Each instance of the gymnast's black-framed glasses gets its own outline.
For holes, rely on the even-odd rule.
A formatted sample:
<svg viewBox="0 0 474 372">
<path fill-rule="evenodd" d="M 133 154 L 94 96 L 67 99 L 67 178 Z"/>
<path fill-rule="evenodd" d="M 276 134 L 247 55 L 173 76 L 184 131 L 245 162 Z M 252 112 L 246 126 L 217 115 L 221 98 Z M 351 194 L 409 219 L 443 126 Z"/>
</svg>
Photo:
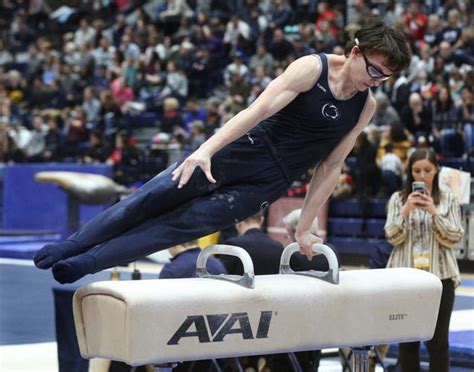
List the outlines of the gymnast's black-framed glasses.
<svg viewBox="0 0 474 372">
<path fill-rule="evenodd" d="M 364 59 L 366 66 L 366 70 L 368 74 L 371 78 L 376 79 L 381 81 L 385 81 L 391 78 L 392 76 L 391 74 L 389 75 L 384 74 L 380 69 L 369 61 L 366 56 L 362 51 L 359 45 L 359 41 L 356 37 L 355 39 L 355 43 L 359 49 L 360 52 Z"/>
</svg>

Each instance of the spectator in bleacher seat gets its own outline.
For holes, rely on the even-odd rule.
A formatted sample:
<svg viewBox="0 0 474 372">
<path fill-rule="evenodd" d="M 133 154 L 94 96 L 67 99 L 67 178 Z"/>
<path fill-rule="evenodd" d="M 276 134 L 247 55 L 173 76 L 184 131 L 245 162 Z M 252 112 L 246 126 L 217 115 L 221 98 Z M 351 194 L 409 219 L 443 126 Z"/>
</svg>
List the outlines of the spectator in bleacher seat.
<svg viewBox="0 0 474 372">
<path fill-rule="evenodd" d="M 231 47 L 235 47 L 238 43 L 240 36 L 247 40 L 251 39 L 251 30 L 250 26 L 236 15 L 234 13 L 226 25 L 225 35 L 224 33 L 223 38 L 223 42 Z"/>
<path fill-rule="evenodd" d="M 45 146 L 44 150 L 42 154 L 43 161 L 48 162 L 56 162 L 60 160 L 62 155 L 62 147 L 64 139 L 59 129 L 58 124 L 58 118 L 55 116 L 50 116 L 47 121 L 48 130 L 45 137 Z"/>
<path fill-rule="evenodd" d="M 109 154 L 107 149 L 103 141 L 102 132 L 98 131 L 92 131 L 89 136 L 89 142 L 86 147 L 85 152 L 81 160 L 85 163 L 101 163 L 105 162 Z"/>
<path fill-rule="evenodd" d="M 332 21 L 324 20 L 319 23 L 319 27 L 315 33 L 315 49 L 326 53 L 330 53 L 333 48 L 337 45 L 337 40 L 336 38 L 338 31 L 335 32 L 333 26 L 332 28 L 333 23 Z"/>
<path fill-rule="evenodd" d="M 65 124 L 63 130 L 65 134 L 65 149 L 67 149 L 68 155 L 74 157 L 78 155 L 78 151 L 81 144 L 85 142 L 88 138 L 88 133 L 87 126 L 86 115 L 84 111 L 80 106 L 76 106 L 71 110 L 68 109 L 64 110 L 64 114 Z"/>
<path fill-rule="evenodd" d="M 249 73 L 249 68 L 243 63 L 242 58 L 242 52 L 235 52 L 232 56 L 232 63 L 227 66 L 224 71 L 224 81 L 227 86 L 230 87 L 232 83 L 232 76 L 237 75 L 245 79 L 246 79 Z"/>
<path fill-rule="evenodd" d="M 136 182 L 140 179 L 140 164 L 143 154 L 142 150 L 137 147 L 135 138 L 124 131 L 117 131 L 115 135 L 115 141 L 112 149 L 109 153 L 106 163 L 113 166 L 113 178 L 115 182 L 124 185 L 130 185 Z"/>
<path fill-rule="evenodd" d="M 427 15 L 424 11 L 420 3 L 416 0 L 412 0 L 402 14 L 402 18 L 404 22 L 407 29 L 406 33 L 410 38 L 413 42 L 422 40 L 424 36 L 426 30 L 427 24 Z"/>
<path fill-rule="evenodd" d="M 238 74 L 231 74 L 229 89 L 229 94 L 234 97 L 234 101 L 238 101 L 241 105 L 245 106 L 250 95 L 251 86 L 250 86 L 246 77 L 242 76 Z"/>
<path fill-rule="evenodd" d="M 263 67 L 266 75 L 270 76 L 273 72 L 274 66 L 274 60 L 271 54 L 267 50 L 264 44 L 257 44 L 256 53 L 249 59 L 249 67 L 254 73 L 257 67 Z"/>
<path fill-rule="evenodd" d="M 377 102 L 377 106 L 376 111 L 372 120 L 374 124 L 380 127 L 390 126 L 393 122 L 394 123 L 400 122 L 400 118 L 397 112 L 391 104 L 389 99 L 387 95 L 383 92 L 379 92 L 374 96 Z"/>
<path fill-rule="evenodd" d="M 466 86 L 461 93 L 461 105 L 458 109 L 460 121 L 463 129 L 465 145 L 465 152 L 470 156 L 472 156 L 474 152 L 474 94 L 473 87 Z"/>
<path fill-rule="evenodd" d="M 110 134 L 113 130 L 119 126 L 121 119 L 123 115 L 112 94 L 110 90 L 103 90 L 100 94 L 100 99 L 101 107 L 99 113 L 99 119 L 98 126 L 106 135 Z"/>
<path fill-rule="evenodd" d="M 123 62 L 121 66 L 121 73 L 122 75 L 126 81 L 128 86 L 130 86 L 134 92 L 137 85 L 138 75 L 139 62 L 135 60 L 128 58 L 126 58 Z"/>
<path fill-rule="evenodd" d="M 249 40 L 256 41 L 265 30 L 268 26 L 269 20 L 267 16 L 268 13 L 263 11 L 262 6 L 260 1 L 254 0 L 245 0 L 245 6 L 241 7 L 240 14 L 241 19 L 249 25 L 250 29 L 250 36 Z"/>
<path fill-rule="evenodd" d="M 296 3 L 296 22 L 301 24 L 302 23 L 312 21 L 315 19 L 316 13 L 317 0 L 297 0 Z"/>
<path fill-rule="evenodd" d="M 188 94 L 188 80 L 182 69 L 179 69 L 175 62 L 169 61 L 166 66 L 166 71 L 167 71 L 165 84 L 160 93 L 160 98 L 164 99 L 168 97 L 174 97 L 184 103 L 185 100 Z"/>
<path fill-rule="evenodd" d="M 181 17 L 192 17 L 194 13 L 192 9 L 189 5 L 186 0 L 166 0 L 162 6 L 157 8 L 157 17 L 156 21 L 163 30 L 166 35 L 169 35 L 173 33 L 178 29 Z"/>
<path fill-rule="evenodd" d="M 220 105 L 221 101 L 216 97 L 210 97 L 206 102 L 206 108 L 207 116 L 205 124 L 206 135 L 208 136 L 214 133 L 220 127 L 221 121 Z"/>
<path fill-rule="evenodd" d="M 422 96 L 418 93 L 410 93 L 408 105 L 403 108 L 401 114 L 401 118 L 402 122 L 408 130 L 415 138 L 421 135 L 427 136 L 431 133 L 432 125 L 432 114 L 431 107 L 427 106 L 423 100 Z"/>
<path fill-rule="evenodd" d="M 11 25 L 10 42 L 10 51 L 15 55 L 21 53 L 26 52 L 30 44 L 35 40 L 37 36 L 35 32 L 28 25 L 23 17 L 17 16 L 14 20 Z"/>
<path fill-rule="evenodd" d="M 439 36 L 443 25 L 442 25 L 439 14 L 433 13 L 428 16 L 428 17 L 426 30 L 422 42 L 428 47 L 431 53 L 432 48 L 436 48 L 440 40 Z"/>
<path fill-rule="evenodd" d="M 317 5 L 317 16 L 315 24 L 315 30 L 320 33 L 324 28 L 329 27 L 331 33 L 334 38 L 340 31 L 342 24 L 341 25 L 343 16 L 340 11 L 328 1 L 320 1 Z"/>
<path fill-rule="evenodd" d="M 93 50 L 92 53 L 93 58 L 96 65 L 108 66 L 112 63 L 114 56 L 115 52 L 115 48 L 107 37 L 104 36 L 100 38 L 98 47 Z"/>
<path fill-rule="evenodd" d="M 258 85 L 261 89 L 262 91 L 269 85 L 271 81 L 271 77 L 265 74 L 265 71 L 263 66 L 257 66 L 250 77 L 250 84 L 254 85 Z"/>
<path fill-rule="evenodd" d="M 292 43 L 286 38 L 284 33 L 281 28 L 277 28 L 273 30 L 273 35 L 270 43 L 268 47 L 268 50 L 271 54 L 275 61 L 279 62 L 283 62 L 294 53 L 294 48 Z"/>
<path fill-rule="evenodd" d="M 114 79 L 110 85 L 110 91 L 113 97 L 119 108 L 122 108 L 127 102 L 131 102 L 135 100 L 135 95 L 133 89 L 129 84 L 125 76 L 119 76 L 115 79 Z"/>
<path fill-rule="evenodd" d="M 247 105 L 248 105 L 252 104 L 263 91 L 264 90 L 259 84 L 255 82 L 256 83 L 251 84 L 250 88 L 250 92 L 247 101 Z"/>
<path fill-rule="evenodd" d="M 460 126 L 459 110 L 455 105 L 450 91 L 448 87 L 443 86 L 438 92 L 433 103 L 433 134 L 436 139 L 439 140 L 440 152 L 445 157 L 461 157 L 464 151 L 464 146 L 462 126 Z"/>
<path fill-rule="evenodd" d="M 356 158 L 356 166 L 353 172 L 354 181 L 357 195 L 367 197 L 374 196 L 377 192 L 379 185 L 379 171 L 376 162 L 377 149 L 376 145 L 369 141 L 367 133 L 364 131 L 361 132 L 356 141 L 354 146 L 353 153 Z"/>
<path fill-rule="evenodd" d="M 172 97 L 167 97 L 163 102 L 163 114 L 161 120 L 161 131 L 167 133 L 173 133 L 177 132 L 184 131 L 184 123 L 182 115 L 180 111 L 180 103 L 176 98 Z"/>
<path fill-rule="evenodd" d="M 79 23 L 79 27 L 74 34 L 74 42 L 79 48 L 86 43 L 95 44 L 96 32 L 95 28 L 89 25 L 89 22 L 87 18 L 82 18 Z"/>
<path fill-rule="evenodd" d="M 7 94 L 10 99 L 12 104 L 23 104 L 25 99 L 25 93 L 27 89 L 25 80 L 23 77 L 21 72 L 17 70 L 10 70 L 5 77 L 5 87 L 7 91 Z"/>
<path fill-rule="evenodd" d="M 172 61 L 175 65 L 175 69 L 172 71 L 178 70 L 182 72 L 185 76 L 189 75 L 194 58 L 195 45 L 188 39 L 184 39 L 180 44 L 176 46 L 171 48 L 169 60 L 167 62 L 167 71 L 169 71 L 168 63 Z"/>
<path fill-rule="evenodd" d="M 89 124 L 94 127 L 96 126 L 100 118 L 101 104 L 100 100 L 95 97 L 93 89 L 90 86 L 85 88 L 83 92 L 82 107 L 86 113 L 88 125 Z"/>
<path fill-rule="evenodd" d="M 342 169 L 338 181 L 334 190 L 330 197 L 338 199 L 344 198 L 348 198 L 352 196 L 354 191 L 354 181 L 351 172 L 350 168 L 345 164 Z M 359 184 L 359 190 L 361 185 Z"/>
<path fill-rule="evenodd" d="M 378 164 L 385 153 L 385 146 L 388 144 L 392 144 L 393 148 L 393 152 L 399 157 L 404 165 L 406 165 L 408 160 L 408 152 L 410 148 L 413 139 L 407 129 L 400 123 L 394 123 L 390 125 L 389 129 L 385 131 L 381 140 L 378 147 L 376 161 Z M 428 137 L 424 136 L 425 140 Z"/>
<path fill-rule="evenodd" d="M 189 94 L 201 98 L 207 98 L 207 97 L 212 86 L 212 82 L 210 81 L 210 77 L 213 73 L 213 70 L 215 66 L 208 49 L 206 46 L 198 46 L 194 54 L 192 62 L 189 73 Z"/>
<path fill-rule="evenodd" d="M 308 43 L 300 36 L 296 36 L 293 41 L 294 53 L 293 55 L 295 59 L 302 57 L 309 54 L 314 53 L 314 48 L 310 47 Z"/>
<path fill-rule="evenodd" d="M 427 72 L 421 69 L 414 78 L 410 83 L 411 83 L 410 91 L 413 92 L 419 93 L 423 99 L 427 101 L 431 99 L 437 90 L 437 83 L 430 80 Z"/>
<path fill-rule="evenodd" d="M 45 123 L 43 117 L 39 115 L 35 115 L 33 118 L 30 133 L 30 137 L 25 147 L 24 148 L 25 154 L 27 157 L 27 161 L 32 162 L 37 162 L 42 160 L 42 155 L 45 149 L 45 139 L 48 131 L 48 127 Z"/>
<path fill-rule="evenodd" d="M 460 0 L 458 8 L 459 8 L 461 23 L 462 27 L 467 27 L 472 25 L 472 12 L 471 7 L 472 3 L 469 2 L 471 1 L 465 0 Z"/>
<path fill-rule="evenodd" d="M 404 168 L 403 164 L 401 160 L 397 155 L 393 153 L 393 144 L 389 143 L 385 146 L 385 152 L 383 156 L 382 156 L 378 165 L 380 169 L 381 173 L 381 179 L 382 183 L 380 192 L 378 196 L 386 197 L 390 196 L 396 191 L 400 189 L 402 181 L 402 177 L 404 172 Z"/>
<path fill-rule="evenodd" d="M 425 149 L 418 149 L 410 156 L 406 172 L 406 182 L 402 189 L 391 196 L 388 205 L 387 219 L 385 229 L 386 238 L 394 247 L 386 267 L 413 267 L 431 272 L 441 279 L 443 288 L 438 318 L 433 338 L 426 342 L 429 355 L 430 369 L 442 372 L 449 372 L 449 349 L 448 336 L 450 319 L 454 301 L 455 288 L 460 282 L 460 274 L 453 247 L 462 239 L 464 232 L 462 227 L 460 206 L 454 194 L 440 190 L 438 178 L 439 172 L 439 166 L 436 155 L 433 151 Z M 399 359 L 402 371 L 416 371 L 420 370 L 419 342 L 400 343 L 399 354 Z M 424 182 L 424 192 L 413 191 L 412 186 L 413 181 Z"/>
<path fill-rule="evenodd" d="M 455 45 L 461 36 L 462 32 L 461 22 L 461 18 L 460 13 L 458 9 L 451 9 L 447 14 L 447 22 L 445 26 L 441 31 L 439 36 L 440 40 L 438 41 L 447 41 L 451 46 Z"/>
<path fill-rule="evenodd" d="M 408 74 L 407 81 L 411 83 L 418 76 L 420 72 L 424 72 L 426 77 L 431 76 L 434 68 L 434 59 L 432 56 L 432 48 L 427 44 L 423 44 L 425 45 L 420 46 L 420 57 L 415 54 L 413 55 Z"/>
<path fill-rule="evenodd" d="M 136 61 L 139 59 L 141 52 L 139 46 L 135 43 L 134 43 L 132 38 L 129 34 L 124 34 L 122 37 L 120 47 L 119 45 L 119 49 L 123 54 L 124 61 L 125 60 L 129 60 Z"/>
<path fill-rule="evenodd" d="M 469 55 L 462 49 L 456 49 L 456 50 L 452 47 L 448 41 L 441 41 L 439 45 L 438 56 L 443 60 L 445 68 L 448 72 L 455 67 L 460 68 L 463 64 L 472 66 L 474 62 L 474 56 Z"/>
<path fill-rule="evenodd" d="M 268 14 L 269 23 L 269 27 L 273 29 L 276 28 L 283 28 L 292 22 L 292 11 L 287 1 L 288 0 L 274 0 L 271 5 L 270 10 Z"/>
<path fill-rule="evenodd" d="M 186 102 L 186 104 L 183 115 L 184 125 L 188 132 L 191 129 L 190 124 L 195 121 L 198 120 L 204 123 L 207 119 L 207 113 L 206 108 L 201 106 L 199 99 L 195 97 L 190 97 Z"/>
<path fill-rule="evenodd" d="M 197 150 L 206 140 L 207 138 L 205 134 L 205 131 L 204 122 L 200 120 L 195 120 L 190 123 L 190 131 L 189 136 L 190 134 L 189 142 L 190 146 L 190 150 L 193 151 Z"/>
</svg>

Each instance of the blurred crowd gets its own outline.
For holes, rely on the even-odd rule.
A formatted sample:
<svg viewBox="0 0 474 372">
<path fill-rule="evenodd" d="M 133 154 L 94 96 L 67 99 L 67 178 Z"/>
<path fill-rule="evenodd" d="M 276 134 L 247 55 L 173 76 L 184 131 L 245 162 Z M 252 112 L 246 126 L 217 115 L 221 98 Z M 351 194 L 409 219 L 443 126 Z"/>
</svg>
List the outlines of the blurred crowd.
<svg viewBox="0 0 474 372">
<path fill-rule="evenodd" d="M 295 59 L 311 53 L 343 54 L 345 45 L 364 19 L 375 14 L 404 29 L 409 39 L 413 53 L 410 67 L 373 90 L 378 106 L 372 122 L 359 139 L 352 154 L 356 159 L 356 167 L 347 167 L 343 172 L 336 197 L 362 191 L 369 195 L 389 195 L 399 187 L 410 151 L 419 147 L 432 147 L 440 157 L 463 157 L 467 159 L 474 154 L 474 44 L 473 7 L 469 0 L 386 1 L 382 0 L 317 1 L 313 0 L 155 0 L 149 1 L 113 0 L 82 0 L 63 2 L 69 5 L 59 7 L 58 2 L 39 0 L 0 0 L 0 163 L 59 162 L 107 163 L 114 166 L 116 181 L 127 184 L 145 181 L 176 160 L 197 148 L 232 116 L 253 102 L 269 83 Z M 305 194 L 304 179 L 289 192 L 294 195 Z"/>
</svg>

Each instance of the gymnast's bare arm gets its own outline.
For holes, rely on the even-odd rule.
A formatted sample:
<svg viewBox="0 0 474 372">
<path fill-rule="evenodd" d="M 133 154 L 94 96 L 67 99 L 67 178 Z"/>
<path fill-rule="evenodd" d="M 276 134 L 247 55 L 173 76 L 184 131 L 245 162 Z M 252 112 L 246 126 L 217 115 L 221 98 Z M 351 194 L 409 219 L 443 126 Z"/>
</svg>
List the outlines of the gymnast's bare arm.
<svg viewBox="0 0 474 372">
<path fill-rule="evenodd" d="M 247 108 L 240 112 L 231 119 L 214 135 L 210 138 L 197 150 L 192 154 L 177 168 L 173 171 L 173 180 L 179 179 L 178 188 L 183 187 L 189 180 L 197 166 L 203 170 L 208 180 L 213 183 L 216 182 L 211 173 L 211 159 L 214 154 L 228 144 L 239 138 L 246 133 L 260 122 L 274 114 L 290 103 L 299 93 L 307 91 L 314 85 L 321 71 L 320 60 L 312 56 L 306 56 L 298 59 L 289 65 L 285 72 L 271 82 L 261 95 Z"/>
<path fill-rule="evenodd" d="M 322 239 L 319 237 L 310 233 L 310 228 L 320 208 L 329 197 L 334 190 L 338 180 L 344 161 L 351 151 L 358 136 L 370 121 L 375 111 L 376 106 L 376 102 L 372 95 L 370 95 L 364 108 L 357 124 L 341 141 L 325 160 L 318 165 L 312 177 L 309 189 L 304 201 L 302 211 L 295 233 L 295 237 L 300 246 L 300 252 L 310 258 L 314 255 L 311 248 L 314 243 L 322 243 Z"/>
</svg>

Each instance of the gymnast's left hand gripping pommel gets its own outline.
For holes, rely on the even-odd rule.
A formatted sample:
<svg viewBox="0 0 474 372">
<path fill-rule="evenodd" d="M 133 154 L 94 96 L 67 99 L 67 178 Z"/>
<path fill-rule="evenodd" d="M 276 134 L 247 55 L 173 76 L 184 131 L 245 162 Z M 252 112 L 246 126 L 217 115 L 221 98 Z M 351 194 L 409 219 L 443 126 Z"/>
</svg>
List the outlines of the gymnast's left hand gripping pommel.
<svg viewBox="0 0 474 372">
<path fill-rule="evenodd" d="M 251 289 L 255 288 L 255 277 L 253 263 L 251 258 L 247 251 L 239 247 L 228 245 L 212 245 L 202 250 L 198 257 L 196 264 L 196 277 L 209 278 L 229 281 Z M 208 272 L 206 268 L 207 259 L 214 254 L 222 254 L 231 255 L 239 258 L 243 264 L 244 272 L 243 276 L 222 274 L 218 275 L 213 275 Z"/>
</svg>

